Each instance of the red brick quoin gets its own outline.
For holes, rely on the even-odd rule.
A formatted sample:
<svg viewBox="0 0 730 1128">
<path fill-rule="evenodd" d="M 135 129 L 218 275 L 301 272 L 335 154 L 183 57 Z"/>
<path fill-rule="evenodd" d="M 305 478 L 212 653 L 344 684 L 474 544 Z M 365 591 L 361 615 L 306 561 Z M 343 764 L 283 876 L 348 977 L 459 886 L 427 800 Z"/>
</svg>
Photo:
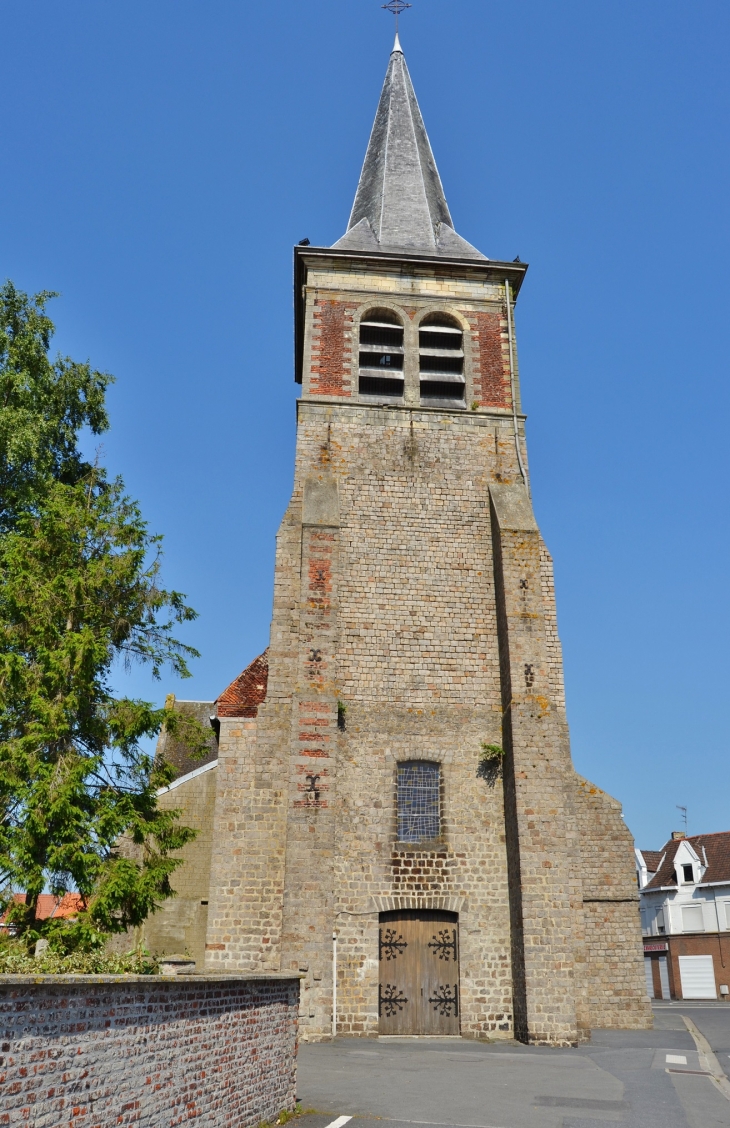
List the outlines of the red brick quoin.
<svg viewBox="0 0 730 1128">
<path fill-rule="evenodd" d="M 479 366 L 474 378 L 474 397 L 480 406 L 509 408 L 511 404 L 509 357 L 503 345 L 502 331 L 503 323 L 499 313 L 480 312 L 471 316 L 472 324 L 476 323 L 476 337 L 479 348 Z"/>
<path fill-rule="evenodd" d="M 352 350 L 351 344 L 345 340 L 345 332 L 351 327 L 353 305 L 330 300 L 315 300 L 314 308 L 310 393 L 314 395 L 351 396 L 352 392 L 349 370 L 351 366 Z M 349 369 L 346 375 L 345 366 Z"/>
</svg>

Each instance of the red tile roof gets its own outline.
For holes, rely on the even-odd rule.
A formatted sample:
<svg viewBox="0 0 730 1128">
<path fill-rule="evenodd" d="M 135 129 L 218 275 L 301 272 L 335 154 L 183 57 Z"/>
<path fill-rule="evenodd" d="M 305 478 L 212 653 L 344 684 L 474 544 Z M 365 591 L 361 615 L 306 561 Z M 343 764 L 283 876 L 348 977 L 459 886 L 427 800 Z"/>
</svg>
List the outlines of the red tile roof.
<svg viewBox="0 0 730 1128">
<path fill-rule="evenodd" d="M 42 920 L 52 918 L 72 918 L 85 908 L 85 902 L 79 893 L 67 893 L 61 898 L 51 894 L 41 894 L 38 899 L 36 918 Z M 17 903 L 26 903 L 26 893 L 15 893 L 12 899 Z"/>
<path fill-rule="evenodd" d="M 683 841 L 689 842 L 702 863 L 707 859 L 707 869 L 702 879 L 702 883 L 730 882 L 730 831 L 712 834 L 689 836 L 685 839 L 670 840 L 660 853 L 665 855 L 661 867 L 645 888 L 649 889 L 676 885 L 676 874 L 674 868 L 674 860 L 678 849 Z"/>
<path fill-rule="evenodd" d="M 649 873 L 656 873 L 660 862 L 662 858 L 662 851 L 640 850 L 643 859 Z"/>
<path fill-rule="evenodd" d="M 236 678 L 218 698 L 215 704 L 218 717 L 257 717 L 258 708 L 266 698 L 268 675 L 268 649 L 257 658 Z"/>
</svg>

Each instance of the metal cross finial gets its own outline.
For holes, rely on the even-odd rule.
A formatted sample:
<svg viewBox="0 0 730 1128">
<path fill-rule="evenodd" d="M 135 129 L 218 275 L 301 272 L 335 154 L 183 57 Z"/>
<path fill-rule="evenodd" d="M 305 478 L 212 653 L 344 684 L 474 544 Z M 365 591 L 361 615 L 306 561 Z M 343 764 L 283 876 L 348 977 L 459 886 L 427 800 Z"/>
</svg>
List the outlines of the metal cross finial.
<svg viewBox="0 0 730 1128">
<path fill-rule="evenodd" d="M 395 16 L 396 24 L 396 34 L 398 33 L 399 17 L 402 12 L 413 5 L 404 1 L 406 0 L 389 0 L 389 2 L 382 5 L 382 8 L 391 12 Z"/>
</svg>

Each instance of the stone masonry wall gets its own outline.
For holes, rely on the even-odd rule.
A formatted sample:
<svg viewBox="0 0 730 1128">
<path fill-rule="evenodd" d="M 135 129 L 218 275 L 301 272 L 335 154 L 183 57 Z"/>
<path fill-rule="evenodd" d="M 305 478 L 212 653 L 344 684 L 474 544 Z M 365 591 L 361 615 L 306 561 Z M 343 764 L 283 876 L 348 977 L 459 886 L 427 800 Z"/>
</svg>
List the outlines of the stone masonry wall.
<svg viewBox="0 0 730 1128">
<path fill-rule="evenodd" d="M 299 645 L 299 581 L 301 562 L 301 487 L 296 489 L 277 536 L 273 615 L 269 653 L 268 695 L 255 720 L 221 719 L 220 744 L 206 959 L 207 970 L 263 971 L 280 969 L 284 878 L 287 833 L 289 756 L 292 733 L 292 680 L 295 672 Z"/>
<path fill-rule="evenodd" d="M 196 977 L 1 977 L 0 982 L 0 1124 L 13 1128 L 29 1125 L 68 1125 L 77 1128 L 107 1128 L 111 1125 L 160 1128 L 195 1120 L 214 1128 L 251 1128 L 295 1105 L 298 980 L 290 978 L 249 980 Z"/>
<path fill-rule="evenodd" d="M 177 895 L 161 903 L 157 911 L 149 916 L 136 937 L 152 952 L 159 955 L 186 954 L 195 959 L 198 972 L 204 969 L 214 815 L 217 786 L 217 768 L 214 763 L 208 770 L 177 785 L 160 796 L 158 802 L 161 809 L 181 809 L 185 812 L 180 822 L 198 831 L 197 836 L 174 855 L 184 858 L 184 864 L 171 875 L 171 884 Z"/>
<path fill-rule="evenodd" d="M 346 728 L 338 731 L 333 713 L 326 733 L 331 761 L 336 750 L 336 774 L 328 775 L 327 809 L 310 807 L 290 817 L 286 885 L 302 891 L 284 929 L 290 939 L 282 966 L 308 968 L 310 1011 L 302 1020 L 306 1038 L 327 1036 L 331 1019 L 331 932 L 339 934 L 338 1031 L 343 1034 L 377 1034 L 378 914 L 385 899 L 402 907 L 431 907 L 445 898 L 460 911 L 462 1030 L 474 1036 L 511 1031 L 511 973 L 501 786 L 490 787 L 476 775 L 481 741 L 500 741 L 501 715 L 487 499 L 488 469 L 494 450 L 494 428 L 474 414 L 457 423 L 451 417 L 363 408 L 345 410 L 308 403 L 299 409 L 297 476 L 307 480 L 322 467 L 320 452 L 327 439 L 330 453 L 324 471 L 339 482 L 337 628 L 329 640 L 321 640 L 320 666 L 336 686 L 303 671 L 300 689 L 314 690 L 324 708 L 337 697 L 345 708 Z M 443 848 L 426 852 L 396 844 L 395 785 L 397 762 L 410 759 L 438 760 L 443 772 Z M 303 633 L 305 655 L 313 639 Z"/>
<path fill-rule="evenodd" d="M 580 833 L 583 878 L 583 906 L 585 926 L 586 964 L 583 979 L 587 1024 L 592 1027 L 639 1027 L 651 1025 L 651 1008 L 646 996 L 638 894 L 635 875 L 628 864 L 633 861 L 633 839 L 621 816 L 621 804 L 581 776 L 574 774 L 575 818 Z"/>
<path fill-rule="evenodd" d="M 543 540 L 540 542 L 540 566 L 541 592 L 545 618 L 546 644 L 550 691 L 551 698 L 556 708 L 564 715 L 566 707 L 563 672 L 562 649 L 558 633 L 554 578 L 552 558 Z"/>
</svg>

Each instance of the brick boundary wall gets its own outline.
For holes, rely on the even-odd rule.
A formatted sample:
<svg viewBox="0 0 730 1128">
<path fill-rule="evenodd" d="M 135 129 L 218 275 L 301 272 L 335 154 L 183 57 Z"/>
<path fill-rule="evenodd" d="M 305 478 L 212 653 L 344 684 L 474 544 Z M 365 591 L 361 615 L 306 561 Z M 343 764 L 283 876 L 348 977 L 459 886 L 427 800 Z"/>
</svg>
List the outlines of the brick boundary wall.
<svg viewBox="0 0 730 1128">
<path fill-rule="evenodd" d="M 111 1127 L 168 1128 L 193 1120 L 209 1128 L 250 1128 L 294 1108 L 295 1098 L 299 978 L 290 974 L 258 976 L 0 976 L 0 1125 L 27 1128 L 107 1128 Z"/>
</svg>

